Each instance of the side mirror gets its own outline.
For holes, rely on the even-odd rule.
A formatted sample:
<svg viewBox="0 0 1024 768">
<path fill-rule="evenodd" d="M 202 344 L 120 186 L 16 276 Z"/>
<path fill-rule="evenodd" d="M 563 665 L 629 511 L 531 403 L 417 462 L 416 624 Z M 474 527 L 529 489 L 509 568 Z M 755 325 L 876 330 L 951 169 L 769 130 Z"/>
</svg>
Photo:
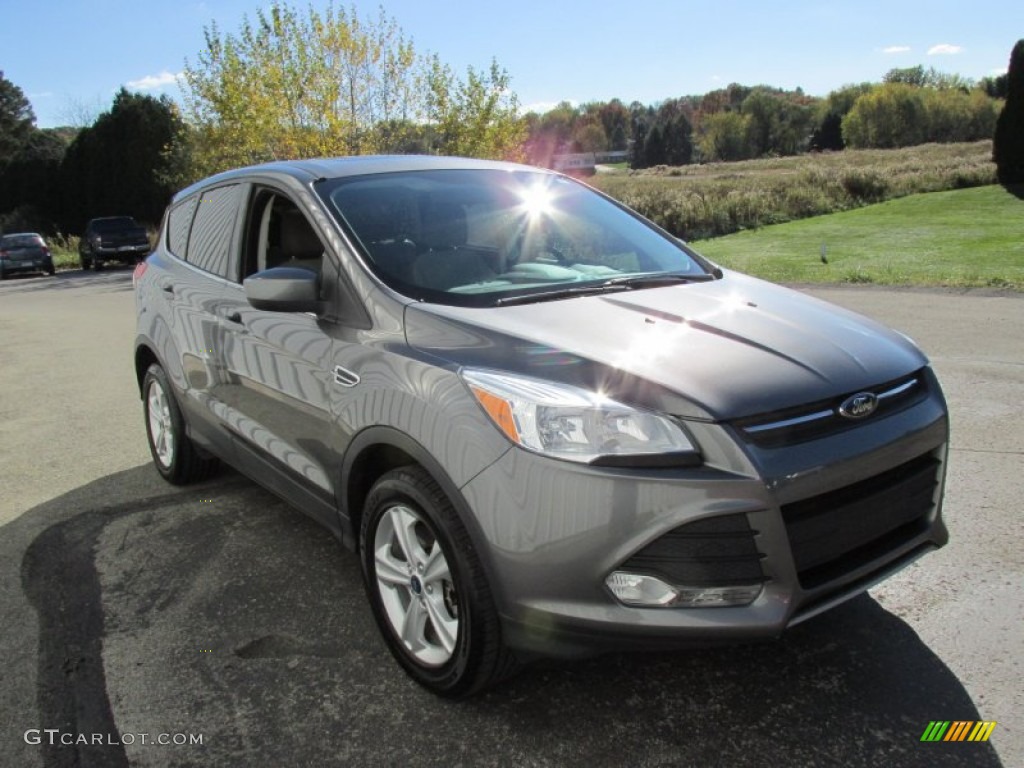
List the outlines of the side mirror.
<svg viewBox="0 0 1024 768">
<path fill-rule="evenodd" d="M 253 274 L 243 281 L 247 299 L 255 309 L 280 312 L 306 312 L 319 313 L 322 308 L 318 297 L 319 275 L 308 269 L 293 267 L 276 267 Z"/>
</svg>

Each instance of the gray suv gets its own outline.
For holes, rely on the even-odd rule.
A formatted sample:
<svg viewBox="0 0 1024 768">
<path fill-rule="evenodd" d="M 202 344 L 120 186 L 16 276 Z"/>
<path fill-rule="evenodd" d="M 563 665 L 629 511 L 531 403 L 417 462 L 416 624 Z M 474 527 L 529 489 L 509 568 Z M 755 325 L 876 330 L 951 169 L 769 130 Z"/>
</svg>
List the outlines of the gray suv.
<svg viewBox="0 0 1024 768">
<path fill-rule="evenodd" d="M 138 328 L 134 360 L 156 469 L 172 484 L 198 480 L 225 461 L 324 524 L 359 555 L 373 613 L 391 653 L 412 677 L 436 693 L 453 697 L 481 690 L 532 658 L 770 638 L 858 593 L 948 540 L 940 514 L 947 455 L 948 413 L 940 387 L 924 355 L 906 337 L 841 308 L 716 266 L 629 209 L 565 175 L 512 164 L 428 157 L 370 157 L 276 163 L 223 173 L 179 192 L 166 212 L 156 249 L 135 271 Z"/>
</svg>

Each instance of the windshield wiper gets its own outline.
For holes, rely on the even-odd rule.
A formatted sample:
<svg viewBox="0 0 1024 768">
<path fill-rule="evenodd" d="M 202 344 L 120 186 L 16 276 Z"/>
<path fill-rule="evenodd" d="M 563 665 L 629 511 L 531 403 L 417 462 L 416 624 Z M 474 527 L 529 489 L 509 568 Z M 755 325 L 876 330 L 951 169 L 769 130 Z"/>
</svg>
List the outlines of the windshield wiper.
<svg viewBox="0 0 1024 768">
<path fill-rule="evenodd" d="M 710 281 L 715 279 L 712 274 L 703 273 L 697 274 L 663 273 L 657 274 L 626 276 L 612 278 L 602 283 L 602 287 L 624 286 L 633 289 L 640 289 L 680 283 L 699 282 Z"/>
<path fill-rule="evenodd" d="M 698 274 L 692 275 L 676 273 L 623 276 L 609 279 L 597 284 L 564 287 L 549 291 L 504 297 L 497 300 L 496 305 L 500 306 L 556 300 L 575 296 L 590 295 L 658 287 L 667 285 L 710 281 L 716 279 L 710 274 Z"/>
</svg>

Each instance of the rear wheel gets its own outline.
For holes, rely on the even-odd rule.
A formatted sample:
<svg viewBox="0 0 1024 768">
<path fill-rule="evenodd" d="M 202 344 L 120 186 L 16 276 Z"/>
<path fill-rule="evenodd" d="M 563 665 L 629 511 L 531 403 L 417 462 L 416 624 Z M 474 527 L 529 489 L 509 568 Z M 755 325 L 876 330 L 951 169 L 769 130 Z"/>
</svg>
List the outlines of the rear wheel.
<svg viewBox="0 0 1024 768">
<path fill-rule="evenodd" d="M 91 267 L 91 262 L 84 254 L 80 254 L 80 266 L 83 271 L 88 271 Z"/>
<path fill-rule="evenodd" d="M 217 459 L 203 457 L 187 435 L 184 420 L 162 366 L 155 363 L 148 368 L 143 383 L 143 401 L 148 442 L 154 463 L 162 476 L 173 484 L 182 485 L 205 479 L 210 476 L 217 467 Z"/>
<path fill-rule="evenodd" d="M 376 621 L 391 652 L 408 674 L 419 683 L 440 696 L 457 697 L 477 692 L 512 674 L 519 665 L 502 643 L 500 624 L 482 565 L 451 503 L 434 479 L 420 467 L 410 466 L 387 472 L 372 488 L 366 502 L 360 536 L 364 580 Z"/>
</svg>

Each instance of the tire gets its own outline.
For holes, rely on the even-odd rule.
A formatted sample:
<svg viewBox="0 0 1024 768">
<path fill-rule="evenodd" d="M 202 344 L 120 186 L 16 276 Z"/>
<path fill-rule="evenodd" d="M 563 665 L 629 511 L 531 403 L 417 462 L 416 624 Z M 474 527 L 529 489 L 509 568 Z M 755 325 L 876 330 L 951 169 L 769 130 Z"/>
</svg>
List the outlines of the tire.
<svg viewBox="0 0 1024 768">
<path fill-rule="evenodd" d="M 176 401 L 164 370 L 159 364 L 150 365 L 144 378 L 142 391 L 147 440 L 155 466 L 165 480 L 176 485 L 183 485 L 203 480 L 211 476 L 218 466 L 217 459 L 202 456 L 187 435 L 184 419 Z"/>
<path fill-rule="evenodd" d="M 92 264 L 90 260 L 83 254 L 80 254 L 80 266 L 83 271 L 87 271 L 91 268 Z"/>
<path fill-rule="evenodd" d="M 52 276 L 56 275 L 55 274 L 55 268 L 53 265 L 49 265 L 51 266 L 46 267 L 45 271 L 47 275 Z"/>
<path fill-rule="evenodd" d="M 500 623 L 482 565 L 451 502 L 431 476 L 419 466 L 408 466 L 387 472 L 373 485 L 365 504 L 360 534 L 360 549 L 365 587 L 379 628 L 392 655 L 412 678 L 437 695 L 455 698 L 478 692 L 513 674 L 519 664 L 503 644 Z"/>
<path fill-rule="evenodd" d="M 97 272 L 101 271 L 103 266 L 103 262 L 95 258 L 94 257 L 91 261 L 93 270 Z"/>
</svg>

